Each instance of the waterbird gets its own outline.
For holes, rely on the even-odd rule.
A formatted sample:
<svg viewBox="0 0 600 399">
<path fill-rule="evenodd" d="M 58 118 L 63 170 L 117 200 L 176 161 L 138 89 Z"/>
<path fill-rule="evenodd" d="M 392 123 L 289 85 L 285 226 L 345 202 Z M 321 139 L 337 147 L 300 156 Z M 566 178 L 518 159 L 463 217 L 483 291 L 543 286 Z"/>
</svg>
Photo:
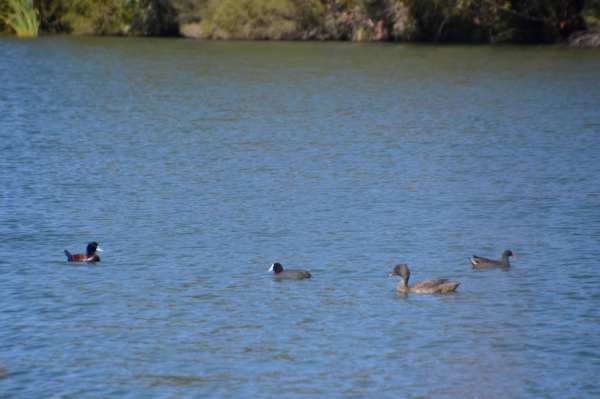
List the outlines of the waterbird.
<svg viewBox="0 0 600 399">
<path fill-rule="evenodd" d="M 67 257 L 68 262 L 96 262 L 100 261 L 100 257 L 96 253 L 96 251 L 100 252 L 104 251 L 98 246 L 98 243 L 94 242 L 90 242 L 87 246 L 86 250 L 86 254 L 78 254 L 72 255 L 68 250 L 64 250 L 64 253 Z"/>
<path fill-rule="evenodd" d="M 409 286 L 408 283 L 410 276 L 410 270 L 406 264 L 398 264 L 388 276 L 389 277 L 399 275 L 401 279 L 397 286 L 397 290 L 401 292 L 408 293 L 428 294 L 429 293 L 441 293 L 455 291 L 460 282 L 453 282 L 448 279 L 443 279 L 425 280 L 419 281 Z"/>
<path fill-rule="evenodd" d="M 517 257 L 511 250 L 506 250 L 502 253 L 502 257 L 500 261 L 492 260 L 474 255 L 469 259 L 473 265 L 473 269 L 478 269 L 494 267 L 499 267 L 506 268 L 510 267 L 509 257 Z"/>
<path fill-rule="evenodd" d="M 278 279 L 287 278 L 302 279 L 307 278 L 311 278 L 311 274 L 307 271 L 299 269 L 295 269 L 285 270 L 285 271 L 280 263 L 274 263 L 271 267 L 268 272 L 274 271 L 273 277 Z"/>
</svg>

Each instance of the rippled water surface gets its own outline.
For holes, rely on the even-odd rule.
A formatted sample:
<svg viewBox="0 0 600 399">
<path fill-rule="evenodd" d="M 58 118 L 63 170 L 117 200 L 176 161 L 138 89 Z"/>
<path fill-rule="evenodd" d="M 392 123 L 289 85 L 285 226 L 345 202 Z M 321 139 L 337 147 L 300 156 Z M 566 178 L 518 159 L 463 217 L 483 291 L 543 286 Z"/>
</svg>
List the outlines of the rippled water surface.
<svg viewBox="0 0 600 399">
<path fill-rule="evenodd" d="M 274 397 L 406 398 L 429 397 L 496 398 L 591 397 L 600 394 L 600 52 L 547 47 L 459 47 L 333 43 L 216 42 L 154 39 L 46 37 L 33 40 L 0 39 L 0 397 L 208 397 L 231 398 Z M 396 263 L 409 264 L 413 280 L 445 277 L 462 283 L 456 293 L 432 295 L 397 294 L 397 278 L 385 278 Z M 505 248 L 517 253 L 509 270 L 473 271 L 467 258 L 470 254 L 498 258 Z M 277 260 L 287 268 L 307 268 L 314 278 L 306 281 L 275 281 L 266 271 Z M 67 263 L 62 251 L 82 252 L 91 240 L 105 249 L 98 264 Z"/>
</svg>

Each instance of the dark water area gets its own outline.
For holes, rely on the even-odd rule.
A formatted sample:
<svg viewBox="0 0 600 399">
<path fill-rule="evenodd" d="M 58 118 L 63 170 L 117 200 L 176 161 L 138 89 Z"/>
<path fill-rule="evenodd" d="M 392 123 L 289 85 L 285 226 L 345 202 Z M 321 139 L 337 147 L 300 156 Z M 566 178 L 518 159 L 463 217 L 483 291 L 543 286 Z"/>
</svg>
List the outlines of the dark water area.
<svg viewBox="0 0 600 399">
<path fill-rule="evenodd" d="M 333 43 L 234 42 L 117 38 L 44 37 L 33 40 L 0 38 L 0 398 L 35 397 L 266 397 L 415 398 L 419 397 L 512 398 L 597 397 L 600 390 L 600 52 L 549 47 L 482 47 Z M 396 263 L 408 263 L 412 281 L 445 277 L 461 283 L 456 293 L 432 295 L 400 294 L 394 289 L 399 280 L 386 277 Z M 508 270 L 472 270 L 468 257 L 473 254 L 498 259 L 505 248 L 517 254 Z M 100 264 L 67 263 L 62 250 L 80 253 L 91 240 L 103 247 Z M 273 262 L 311 271 L 313 279 L 276 281 L 267 272 Z"/>
</svg>

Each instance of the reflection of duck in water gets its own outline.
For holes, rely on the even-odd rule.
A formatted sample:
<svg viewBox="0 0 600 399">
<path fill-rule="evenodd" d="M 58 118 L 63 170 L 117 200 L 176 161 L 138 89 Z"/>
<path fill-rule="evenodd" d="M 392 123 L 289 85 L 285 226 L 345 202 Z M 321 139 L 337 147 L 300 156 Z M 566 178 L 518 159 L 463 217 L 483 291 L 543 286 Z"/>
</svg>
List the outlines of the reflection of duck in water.
<svg viewBox="0 0 600 399">
<path fill-rule="evenodd" d="M 100 261 L 100 257 L 96 253 L 96 251 L 102 252 L 103 251 L 96 242 L 92 242 L 87 245 L 86 254 L 78 254 L 72 255 L 69 251 L 65 250 L 64 252 L 69 262 L 96 262 Z"/>
<path fill-rule="evenodd" d="M 293 278 L 298 279 L 311 278 L 311 274 L 304 270 L 296 269 L 288 270 L 284 271 L 282 265 L 279 263 L 274 263 L 269 270 L 269 272 L 274 271 L 273 277 L 281 279 L 282 278 Z"/>
<path fill-rule="evenodd" d="M 501 261 L 492 260 L 474 255 L 470 258 L 474 269 L 478 269 L 494 267 L 499 267 L 506 268 L 510 267 L 509 257 L 517 257 L 509 250 L 505 250 L 502 255 Z"/>
<path fill-rule="evenodd" d="M 406 264 L 398 264 L 388 276 L 388 277 L 397 275 L 402 278 L 397 286 L 397 291 L 408 293 L 439 293 L 455 291 L 460 282 L 452 282 L 447 279 L 443 279 L 425 280 L 419 281 L 409 286 L 408 283 L 410 276 L 410 271 Z"/>
</svg>

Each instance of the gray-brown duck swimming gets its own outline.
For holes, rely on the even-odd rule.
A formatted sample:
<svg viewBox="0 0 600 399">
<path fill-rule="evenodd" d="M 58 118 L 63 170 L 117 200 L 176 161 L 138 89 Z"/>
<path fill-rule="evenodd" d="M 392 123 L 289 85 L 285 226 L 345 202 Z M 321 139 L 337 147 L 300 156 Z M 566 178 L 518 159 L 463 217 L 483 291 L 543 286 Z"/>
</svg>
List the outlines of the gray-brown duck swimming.
<svg viewBox="0 0 600 399">
<path fill-rule="evenodd" d="M 417 293 L 421 294 L 436 293 L 441 293 L 455 291 L 460 282 L 453 282 L 448 279 L 443 279 L 425 280 L 419 281 L 411 285 L 407 285 L 410 277 L 410 271 L 406 264 L 398 264 L 388 276 L 388 277 L 397 275 L 402 278 L 397 286 L 398 291 L 406 293 Z"/>
<path fill-rule="evenodd" d="M 502 257 L 500 261 L 492 260 L 474 255 L 470 258 L 469 258 L 473 266 L 473 269 L 479 269 L 495 267 L 507 268 L 510 267 L 509 257 L 516 257 L 511 250 L 506 250 L 502 253 Z"/>
</svg>

